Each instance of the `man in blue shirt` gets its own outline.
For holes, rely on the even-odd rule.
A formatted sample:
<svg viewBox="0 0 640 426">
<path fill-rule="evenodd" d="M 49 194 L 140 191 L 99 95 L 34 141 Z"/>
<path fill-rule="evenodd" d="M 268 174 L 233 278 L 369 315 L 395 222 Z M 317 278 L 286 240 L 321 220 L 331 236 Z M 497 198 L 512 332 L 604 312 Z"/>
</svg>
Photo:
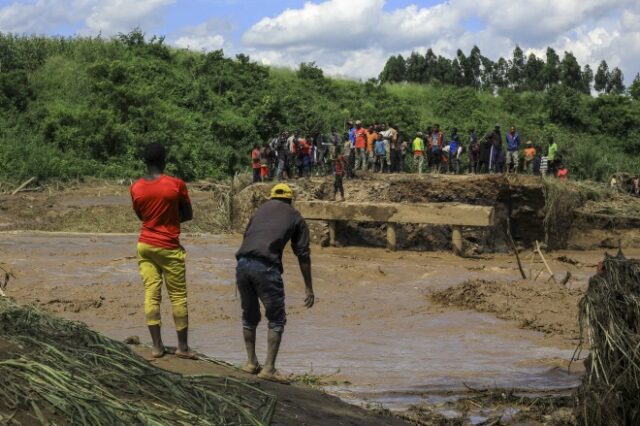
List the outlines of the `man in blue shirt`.
<svg viewBox="0 0 640 426">
<path fill-rule="evenodd" d="M 346 159 L 349 167 L 348 167 L 350 178 L 354 177 L 356 155 L 355 143 L 356 141 L 356 127 L 352 121 L 347 122 L 348 128 L 348 135 L 351 147 L 349 154 Z M 360 123 L 356 120 L 356 124 Z"/>
<path fill-rule="evenodd" d="M 507 172 L 517 172 L 518 164 L 518 155 L 520 143 L 520 137 L 516 130 L 515 126 L 511 126 L 510 131 L 506 134 L 507 148 L 506 162 L 507 168 Z"/>
</svg>

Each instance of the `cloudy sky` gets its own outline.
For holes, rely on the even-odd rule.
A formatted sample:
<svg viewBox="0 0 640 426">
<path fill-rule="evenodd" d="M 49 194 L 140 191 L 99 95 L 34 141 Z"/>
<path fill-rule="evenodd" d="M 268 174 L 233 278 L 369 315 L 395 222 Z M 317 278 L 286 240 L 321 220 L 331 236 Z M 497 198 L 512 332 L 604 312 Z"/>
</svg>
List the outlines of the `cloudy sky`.
<svg viewBox="0 0 640 426">
<path fill-rule="evenodd" d="M 640 69 L 640 0 L 452 0 L 443 2 L 432 0 L 78 0 L 0 0 L 0 32 L 70 35 L 112 35 L 139 26 L 148 34 L 165 35 L 169 44 L 196 50 L 212 50 L 223 48 L 227 54 L 244 53 L 267 64 L 295 66 L 301 62 L 315 61 L 329 74 L 365 79 L 377 76 L 390 55 L 401 53 L 407 55 L 413 50 L 424 52 L 430 46 L 437 53 L 452 57 L 459 47 L 467 53 L 475 43 L 488 57 L 509 56 L 517 43 L 527 52 L 532 51 L 542 55 L 549 44 L 561 54 L 566 50 L 572 51 L 582 63 L 589 63 L 595 68 L 601 59 L 606 59 L 610 67 L 621 66 L 628 84 Z"/>
</svg>

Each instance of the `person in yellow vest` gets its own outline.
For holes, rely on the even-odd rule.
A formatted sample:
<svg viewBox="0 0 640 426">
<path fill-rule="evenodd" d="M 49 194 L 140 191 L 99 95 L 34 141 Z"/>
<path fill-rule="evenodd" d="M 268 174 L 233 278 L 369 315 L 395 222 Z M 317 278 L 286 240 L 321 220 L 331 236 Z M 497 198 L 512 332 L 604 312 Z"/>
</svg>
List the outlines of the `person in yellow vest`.
<svg viewBox="0 0 640 426">
<path fill-rule="evenodd" d="M 422 175 L 422 169 L 424 161 L 424 157 L 425 147 L 424 141 L 422 137 L 423 136 L 422 132 L 417 132 L 416 137 L 412 143 L 412 147 L 414 155 L 414 162 L 417 166 L 418 173 Z"/>
</svg>

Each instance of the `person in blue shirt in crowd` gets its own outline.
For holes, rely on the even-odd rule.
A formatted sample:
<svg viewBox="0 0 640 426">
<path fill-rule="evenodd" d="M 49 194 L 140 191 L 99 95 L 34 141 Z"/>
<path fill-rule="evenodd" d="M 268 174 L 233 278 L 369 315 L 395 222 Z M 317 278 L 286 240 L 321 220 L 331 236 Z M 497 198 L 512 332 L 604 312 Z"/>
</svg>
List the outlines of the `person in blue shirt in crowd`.
<svg viewBox="0 0 640 426">
<path fill-rule="evenodd" d="M 518 167 L 519 157 L 520 137 L 516 130 L 515 126 L 511 126 L 510 130 L 506 136 L 507 147 L 506 160 L 507 172 L 517 172 Z"/>
<path fill-rule="evenodd" d="M 376 164 L 380 164 L 380 173 L 384 173 L 384 169 L 386 160 L 386 154 L 385 143 L 382 134 L 378 134 L 378 138 L 374 144 L 374 151 L 376 158 Z M 374 170 L 375 172 L 375 165 Z"/>
<path fill-rule="evenodd" d="M 449 156 L 448 161 L 449 169 L 449 173 L 459 174 L 459 155 L 458 151 L 461 146 L 457 132 L 452 135 L 449 145 Z"/>
</svg>

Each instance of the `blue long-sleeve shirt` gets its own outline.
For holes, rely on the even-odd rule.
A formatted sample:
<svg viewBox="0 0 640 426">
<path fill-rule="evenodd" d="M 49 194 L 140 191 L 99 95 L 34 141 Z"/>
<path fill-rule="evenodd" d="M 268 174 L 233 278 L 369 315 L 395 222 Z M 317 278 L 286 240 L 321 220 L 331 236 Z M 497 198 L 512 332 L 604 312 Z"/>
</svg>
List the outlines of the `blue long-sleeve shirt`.
<svg viewBox="0 0 640 426">
<path fill-rule="evenodd" d="M 349 130 L 349 134 L 348 132 L 350 142 L 352 147 L 355 147 L 356 137 L 356 128 L 354 127 L 350 129 Z"/>
<path fill-rule="evenodd" d="M 516 151 L 519 149 L 520 143 L 520 137 L 518 133 L 516 132 L 515 134 L 507 133 L 506 138 L 507 146 L 507 150 L 510 151 Z"/>
</svg>

